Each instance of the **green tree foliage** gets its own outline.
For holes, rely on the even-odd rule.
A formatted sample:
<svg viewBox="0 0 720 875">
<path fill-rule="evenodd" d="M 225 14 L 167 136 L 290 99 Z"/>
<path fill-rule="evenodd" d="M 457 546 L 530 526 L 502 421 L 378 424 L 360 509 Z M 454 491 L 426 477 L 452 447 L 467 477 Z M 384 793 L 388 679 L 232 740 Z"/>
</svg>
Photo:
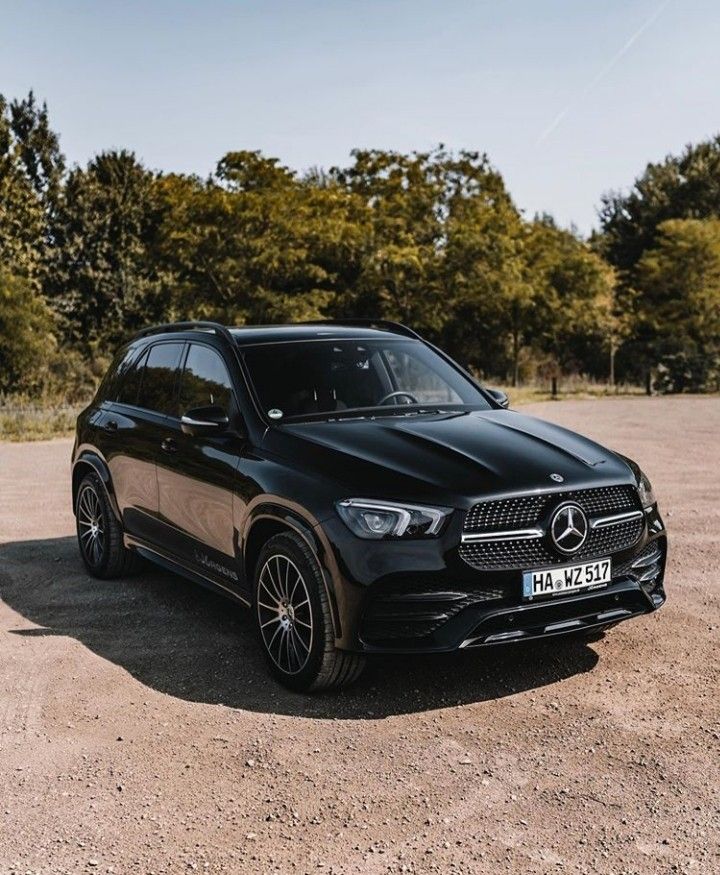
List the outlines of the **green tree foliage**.
<svg viewBox="0 0 720 875">
<path fill-rule="evenodd" d="M 56 343 L 53 333 L 54 325 L 51 313 L 41 296 L 34 291 L 28 279 L 0 270 L 0 392 L 22 392 L 35 391 L 41 383 L 49 362 L 54 354 Z"/>
<path fill-rule="evenodd" d="M 0 266 L 26 277 L 36 290 L 42 285 L 49 254 L 49 222 L 57 202 L 64 165 L 57 136 L 50 130 L 46 105 L 38 106 L 32 93 L 24 100 L 9 102 L 0 94 Z"/>
<path fill-rule="evenodd" d="M 610 194 L 603 199 L 600 231 L 589 243 L 543 216 L 528 222 L 510 199 L 502 178 L 481 152 L 436 149 L 409 153 L 371 149 L 355 150 L 347 167 L 314 168 L 302 176 L 256 150 L 228 151 L 209 178 L 151 172 L 129 151 L 103 152 L 84 166 L 67 169 L 46 110 L 30 95 L 10 103 L 0 96 L 0 387 L 43 382 L 34 363 L 52 348 L 51 333 L 61 336 L 58 358 L 44 362 L 54 380 L 70 386 L 92 378 L 97 361 L 140 326 L 169 319 L 210 318 L 237 324 L 347 317 L 386 318 L 407 322 L 486 377 L 513 380 L 581 372 L 613 381 L 617 364 L 620 377 L 642 378 L 648 368 L 662 374 L 666 388 L 712 387 L 717 372 L 720 211 L 720 137 L 686 149 L 683 154 L 649 166 L 627 194 Z"/>
<path fill-rule="evenodd" d="M 599 255 L 574 233 L 557 227 L 550 217 L 541 217 L 529 226 L 525 252 L 534 287 L 536 305 L 534 317 L 535 340 L 540 358 L 542 349 L 549 356 L 551 369 L 556 373 L 573 372 L 586 369 L 597 374 L 606 373 L 604 360 L 608 357 L 611 363 L 609 370 L 612 378 L 614 354 L 623 337 L 627 335 L 628 325 L 617 308 L 615 293 L 616 282 L 615 273 Z"/>
<path fill-rule="evenodd" d="M 161 316 L 166 308 L 152 255 L 161 216 L 156 197 L 155 175 L 144 168 L 130 151 L 100 153 L 85 169 L 74 168 L 67 177 L 52 228 L 54 245 L 49 279 L 46 288 L 63 321 L 69 340 L 86 349 L 91 349 L 99 343 L 116 343 L 138 327 Z"/>
<path fill-rule="evenodd" d="M 169 176 L 157 182 L 163 217 L 159 258 L 161 269 L 176 280 L 171 306 L 174 314 L 192 318 L 215 318 L 234 323 L 288 321 L 321 317 L 338 297 L 346 293 L 359 274 L 365 240 L 362 203 L 335 184 L 320 187 L 301 180 L 256 153 L 231 153 L 219 163 L 217 176 L 207 182 L 185 177 Z"/>
<path fill-rule="evenodd" d="M 669 388 L 680 390 L 716 386 L 720 373 L 720 219 L 673 219 L 658 225 L 656 246 L 645 251 L 639 260 L 636 271 L 639 294 L 638 318 L 640 335 L 651 339 Z"/>
<path fill-rule="evenodd" d="M 668 219 L 720 217 L 720 135 L 708 141 L 689 146 L 678 156 L 667 156 L 662 162 L 649 164 L 627 194 L 611 192 L 603 198 L 600 214 L 602 235 L 599 239 L 602 251 L 613 265 L 620 270 L 631 273 L 645 251 L 655 245 L 659 226 Z"/>
<path fill-rule="evenodd" d="M 447 323 L 443 339 L 466 363 L 485 374 L 510 375 L 514 385 L 518 382 L 521 356 L 524 345 L 533 334 L 532 323 L 536 301 L 536 291 L 530 279 L 525 253 L 525 228 L 518 213 L 504 192 L 492 190 L 486 194 L 476 193 L 469 197 L 460 197 L 453 202 L 447 225 L 447 240 L 443 269 L 444 283 L 448 293 Z"/>
</svg>

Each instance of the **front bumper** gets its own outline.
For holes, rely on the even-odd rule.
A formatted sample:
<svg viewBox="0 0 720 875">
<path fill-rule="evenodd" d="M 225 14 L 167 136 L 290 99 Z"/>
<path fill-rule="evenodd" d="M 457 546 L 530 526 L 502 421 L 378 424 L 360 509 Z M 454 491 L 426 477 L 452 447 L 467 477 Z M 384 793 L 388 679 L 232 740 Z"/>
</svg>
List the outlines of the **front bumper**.
<svg viewBox="0 0 720 875">
<path fill-rule="evenodd" d="M 631 548 L 613 556 L 613 581 L 603 589 L 527 601 L 523 600 L 521 590 L 522 571 L 479 571 L 471 568 L 457 556 L 458 531 L 451 525 L 444 538 L 421 541 L 363 543 L 358 551 L 357 538 L 334 526 L 328 532 L 337 560 L 333 582 L 338 610 L 339 629 L 336 643 L 340 648 L 370 653 L 427 653 L 522 641 L 603 628 L 658 609 L 665 601 L 664 581 L 667 547 L 665 529 L 656 508 L 647 510 L 642 536 Z"/>
</svg>

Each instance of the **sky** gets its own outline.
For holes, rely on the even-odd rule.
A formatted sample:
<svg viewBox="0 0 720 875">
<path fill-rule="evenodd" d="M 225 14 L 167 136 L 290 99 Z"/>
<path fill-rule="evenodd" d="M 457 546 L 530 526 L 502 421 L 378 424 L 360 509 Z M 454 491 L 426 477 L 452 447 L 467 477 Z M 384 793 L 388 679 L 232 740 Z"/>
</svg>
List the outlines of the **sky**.
<svg viewBox="0 0 720 875">
<path fill-rule="evenodd" d="M 603 192 L 628 189 L 647 164 L 720 132 L 720 7 L 718 0 L 393 0 L 265 0 L 261 2 L 137 0 L 45 0 L 0 0 L 0 92 L 8 98 L 25 96 L 31 88 L 45 101 L 69 162 L 83 164 L 101 149 L 130 148 L 151 168 L 208 175 L 227 150 L 258 149 L 297 170 L 347 164 L 353 147 L 424 151 L 437 144 L 486 152 L 492 164 L 502 172 L 513 198 L 527 216 L 548 211 L 563 225 L 575 224 L 585 234 L 597 225 L 597 212 Z"/>
</svg>

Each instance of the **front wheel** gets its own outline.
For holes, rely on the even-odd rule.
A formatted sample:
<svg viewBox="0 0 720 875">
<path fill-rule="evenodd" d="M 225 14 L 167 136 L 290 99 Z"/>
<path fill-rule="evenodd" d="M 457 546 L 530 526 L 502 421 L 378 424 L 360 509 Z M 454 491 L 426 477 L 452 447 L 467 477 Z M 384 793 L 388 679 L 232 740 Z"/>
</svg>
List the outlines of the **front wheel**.
<svg viewBox="0 0 720 875">
<path fill-rule="evenodd" d="M 259 639 L 271 671 L 280 682 L 293 690 L 310 691 L 344 686 L 355 680 L 363 671 L 364 659 L 361 655 L 339 650 L 335 647 L 331 612 L 321 570 L 314 554 L 307 543 L 295 533 L 287 532 L 272 537 L 262 548 L 255 571 L 254 610 Z"/>
</svg>

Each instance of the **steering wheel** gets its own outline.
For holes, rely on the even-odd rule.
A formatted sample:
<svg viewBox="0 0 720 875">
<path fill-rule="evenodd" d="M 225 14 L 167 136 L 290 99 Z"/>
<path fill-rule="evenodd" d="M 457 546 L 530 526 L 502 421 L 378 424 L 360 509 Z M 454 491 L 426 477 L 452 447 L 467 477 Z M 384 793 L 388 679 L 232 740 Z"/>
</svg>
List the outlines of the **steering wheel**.
<svg viewBox="0 0 720 875">
<path fill-rule="evenodd" d="M 409 404 L 418 404 L 419 402 L 415 396 L 406 391 L 394 391 L 384 396 L 378 403 L 378 406 L 382 406 L 392 399 L 399 397 L 404 397 L 410 399 Z"/>
</svg>

